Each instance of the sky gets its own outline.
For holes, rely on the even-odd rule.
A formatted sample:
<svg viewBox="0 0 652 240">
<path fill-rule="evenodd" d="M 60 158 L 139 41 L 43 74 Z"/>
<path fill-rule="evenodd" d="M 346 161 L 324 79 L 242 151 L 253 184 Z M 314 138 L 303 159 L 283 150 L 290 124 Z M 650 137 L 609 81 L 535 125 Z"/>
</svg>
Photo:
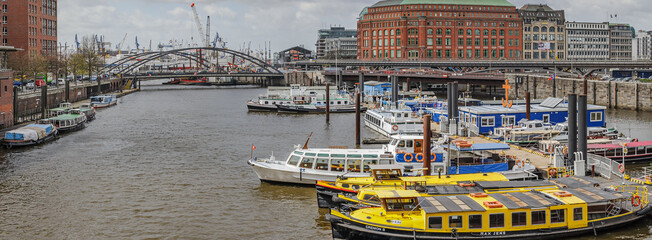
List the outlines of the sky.
<svg viewBox="0 0 652 240">
<path fill-rule="evenodd" d="M 79 41 L 84 36 L 100 35 L 115 48 L 124 38 L 125 42 L 122 49 L 135 49 L 135 38 L 137 37 L 141 47 L 148 48 L 151 40 L 153 50 L 157 50 L 158 43 L 183 42 L 185 46 L 192 40 L 196 44 L 200 38 L 190 5 L 194 3 L 205 32 L 207 15 L 211 17 L 211 42 L 217 32 L 227 42 L 225 47 L 237 50 L 248 46 L 252 49 L 264 49 L 266 44 L 270 45 L 273 52 L 299 45 L 314 50 L 318 29 L 340 26 L 355 29 L 360 10 L 373 4 L 378 0 L 59 0 L 58 6 L 59 43 L 74 47 L 75 35 L 79 35 Z M 652 0 L 508 0 L 518 8 L 526 4 L 547 4 L 554 9 L 564 9 L 567 21 L 586 21 L 630 23 L 637 30 L 652 30 Z"/>
</svg>

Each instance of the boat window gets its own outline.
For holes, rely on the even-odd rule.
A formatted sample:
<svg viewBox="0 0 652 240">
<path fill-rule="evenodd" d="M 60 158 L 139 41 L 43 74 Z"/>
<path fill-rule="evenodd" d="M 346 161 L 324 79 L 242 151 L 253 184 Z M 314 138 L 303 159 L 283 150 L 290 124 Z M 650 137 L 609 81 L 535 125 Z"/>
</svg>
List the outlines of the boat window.
<svg viewBox="0 0 652 240">
<path fill-rule="evenodd" d="M 367 173 L 370 172 L 370 166 L 372 165 L 376 165 L 378 164 L 378 160 L 364 160 L 363 163 L 363 168 L 362 166 L 363 172 Z"/>
<path fill-rule="evenodd" d="M 315 160 L 316 159 L 312 158 L 305 157 L 301 162 L 300 166 L 301 168 L 312 169 Z"/>
<path fill-rule="evenodd" d="M 347 154 L 347 158 L 360 158 L 363 156 L 360 154 Z"/>
<path fill-rule="evenodd" d="M 574 217 L 574 221 L 578 221 L 583 220 L 583 211 L 581 207 L 579 208 L 574 208 L 573 213 Z"/>
<path fill-rule="evenodd" d="M 347 163 L 347 171 L 350 172 L 360 172 L 360 165 L 361 161 L 358 159 L 349 159 Z"/>
<path fill-rule="evenodd" d="M 463 223 L 462 216 L 458 215 L 454 215 L 456 216 L 449 216 L 449 227 L 452 228 L 463 228 Z"/>
<path fill-rule="evenodd" d="M 336 158 L 344 158 L 345 156 L 345 154 L 331 154 L 331 157 Z"/>
<path fill-rule="evenodd" d="M 598 121 L 602 121 L 602 112 L 591 112 L 590 115 L 590 120 L 591 122 Z"/>
<path fill-rule="evenodd" d="M 373 201 L 378 202 L 379 200 L 377 196 L 378 195 L 370 194 L 366 194 L 363 196 L 363 200 L 369 201 Z"/>
<path fill-rule="evenodd" d="M 318 157 L 329 157 L 329 154 L 321 153 L 320 154 L 319 152 Z"/>
<path fill-rule="evenodd" d="M 344 167 L 345 160 L 343 159 L 332 159 L 331 161 L 330 170 L 333 171 L 343 171 Z"/>
<path fill-rule="evenodd" d="M 416 198 L 399 198 L 395 199 L 389 199 L 385 200 L 387 207 L 388 212 L 389 211 L 393 211 L 412 210 L 417 206 L 415 199 Z"/>
<path fill-rule="evenodd" d="M 515 212 L 513 213 L 512 214 L 512 225 L 513 227 L 518 226 L 523 226 L 527 225 L 527 219 L 526 212 Z"/>
<path fill-rule="evenodd" d="M 341 101 L 337 101 L 337 104 L 341 104 Z"/>
<path fill-rule="evenodd" d="M 561 223 L 565 222 L 565 209 L 558 209 L 556 210 L 550 210 L 550 213 L 551 223 Z"/>
<path fill-rule="evenodd" d="M 374 154 L 365 154 L 364 153 L 363 158 L 378 158 L 378 155 Z"/>
<path fill-rule="evenodd" d="M 265 104 L 268 104 L 270 102 L 266 101 L 265 100 Z"/>
<path fill-rule="evenodd" d="M 329 160 L 324 158 L 318 158 L 317 160 L 315 169 L 319 170 L 323 170 L 328 171 L 329 168 L 328 165 Z"/>
<path fill-rule="evenodd" d="M 306 153 L 305 156 L 316 156 L 316 153 Z"/>
<path fill-rule="evenodd" d="M 407 140 L 406 143 L 406 147 L 412 148 L 413 146 L 413 141 L 411 140 Z"/>
<path fill-rule="evenodd" d="M 421 148 L 422 146 L 422 142 L 420 141 L 415 141 L 415 147 L 417 148 Z"/>
<path fill-rule="evenodd" d="M 550 121 L 550 114 L 544 114 L 542 119 L 544 123 L 549 123 Z M 542 124 L 537 124 L 540 125 Z"/>
<path fill-rule="evenodd" d="M 398 144 L 397 147 L 405 147 L 405 141 L 401 140 Z"/>
<path fill-rule="evenodd" d="M 489 215 L 489 219 L 490 227 L 493 228 L 500 228 L 504 227 L 504 214 L 502 213 L 498 214 L 491 214 Z"/>
<path fill-rule="evenodd" d="M 536 123 L 535 126 L 537 128 L 539 128 L 543 126 L 541 123 Z"/>
<path fill-rule="evenodd" d="M 547 223 L 546 222 L 546 212 L 545 210 L 543 211 L 532 211 L 531 214 L 532 215 L 531 217 L 532 225 L 543 224 Z"/>
<path fill-rule="evenodd" d="M 428 220 L 428 227 L 431 229 L 442 229 L 443 226 L 442 221 L 442 217 L 429 217 Z"/>
<path fill-rule="evenodd" d="M 409 113 L 404 113 L 404 117 L 406 118 L 409 117 Z"/>
<path fill-rule="evenodd" d="M 469 215 L 469 228 L 472 229 L 481 229 L 482 227 L 482 215 Z"/>
<path fill-rule="evenodd" d="M 303 155 L 303 152 L 295 151 L 294 150 L 294 154 L 299 155 Z"/>
<path fill-rule="evenodd" d="M 287 164 L 289 165 L 296 166 L 299 162 L 301 158 L 300 156 L 292 155 L 288 161 Z"/>
</svg>

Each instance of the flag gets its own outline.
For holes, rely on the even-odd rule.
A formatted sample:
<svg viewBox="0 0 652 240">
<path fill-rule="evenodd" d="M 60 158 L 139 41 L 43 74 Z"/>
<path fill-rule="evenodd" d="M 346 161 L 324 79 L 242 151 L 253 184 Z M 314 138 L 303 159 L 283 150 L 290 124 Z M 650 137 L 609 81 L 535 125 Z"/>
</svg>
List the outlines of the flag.
<svg viewBox="0 0 652 240">
<path fill-rule="evenodd" d="M 554 74 L 547 80 L 549 81 L 553 79 L 556 79 L 556 74 Z"/>
<path fill-rule="evenodd" d="M 252 144 L 252 150 L 255 150 L 256 148 L 254 144 Z"/>
</svg>

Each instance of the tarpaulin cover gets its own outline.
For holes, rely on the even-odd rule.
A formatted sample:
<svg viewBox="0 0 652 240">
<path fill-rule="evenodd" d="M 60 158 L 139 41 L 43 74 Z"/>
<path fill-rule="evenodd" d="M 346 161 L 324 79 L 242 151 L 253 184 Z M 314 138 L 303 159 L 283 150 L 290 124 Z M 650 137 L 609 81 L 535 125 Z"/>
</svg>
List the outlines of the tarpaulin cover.
<svg viewBox="0 0 652 240">
<path fill-rule="evenodd" d="M 52 132 L 53 128 L 53 126 L 49 124 L 30 124 L 25 127 L 35 127 L 45 129 L 46 133 L 49 134 Z"/>
<path fill-rule="evenodd" d="M 459 174 L 481 173 L 488 173 L 493 172 L 508 171 L 508 163 L 497 163 L 493 164 L 486 164 L 478 165 L 466 166 L 462 166 L 461 165 Z M 449 174 L 453 174 L 457 173 L 457 169 L 456 166 L 451 166 L 449 169 Z"/>
</svg>

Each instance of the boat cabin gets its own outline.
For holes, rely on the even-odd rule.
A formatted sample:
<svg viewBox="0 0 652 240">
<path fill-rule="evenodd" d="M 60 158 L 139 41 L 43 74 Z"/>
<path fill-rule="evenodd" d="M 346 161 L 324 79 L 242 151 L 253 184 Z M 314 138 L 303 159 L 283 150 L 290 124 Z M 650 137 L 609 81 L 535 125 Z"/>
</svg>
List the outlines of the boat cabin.
<svg viewBox="0 0 652 240">
<path fill-rule="evenodd" d="M 500 143 L 475 143 L 457 144 L 460 142 L 454 142 L 451 146 L 450 166 L 447 170 L 449 174 L 455 174 L 482 173 L 492 172 L 509 171 L 509 159 L 497 153 L 497 152 L 511 149 L 508 144 Z M 446 145 L 442 145 L 445 148 L 449 147 Z"/>
<path fill-rule="evenodd" d="M 370 166 L 372 174 L 373 179 L 376 180 L 400 180 L 400 177 L 403 177 L 402 172 L 403 166 L 397 165 L 391 164 L 393 165 L 376 165 Z"/>
<path fill-rule="evenodd" d="M 59 116 L 59 115 L 68 113 L 68 111 L 72 108 L 72 104 L 67 102 L 63 102 L 62 104 L 61 102 L 57 108 L 49 109 L 48 109 L 47 113 L 48 117 L 54 117 Z"/>
<path fill-rule="evenodd" d="M 372 166 L 380 164 L 390 164 L 394 163 L 392 154 L 382 152 L 378 150 L 366 150 L 362 149 L 358 150 L 328 149 L 297 149 L 291 153 L 285 165 L 307 169 L 313 169 L 318 171 L 339 172 L 358 172 L 370 173 Z"/>
</svg>

